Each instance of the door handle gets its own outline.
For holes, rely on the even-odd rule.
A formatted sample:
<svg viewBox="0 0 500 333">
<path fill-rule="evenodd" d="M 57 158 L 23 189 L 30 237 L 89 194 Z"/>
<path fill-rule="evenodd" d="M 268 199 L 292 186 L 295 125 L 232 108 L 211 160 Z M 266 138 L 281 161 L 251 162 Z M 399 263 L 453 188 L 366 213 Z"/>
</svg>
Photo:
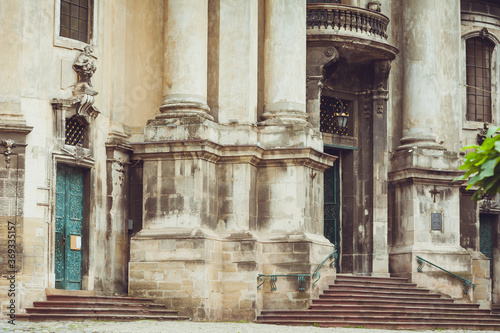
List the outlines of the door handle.
<svg viewBox="0 0 500 333">
<path fill-rule="evenodd" d="M 66 241 L 64 234 L 62 237 L 62 245 L 65 245 L 65 239 Z"/>
</svg>

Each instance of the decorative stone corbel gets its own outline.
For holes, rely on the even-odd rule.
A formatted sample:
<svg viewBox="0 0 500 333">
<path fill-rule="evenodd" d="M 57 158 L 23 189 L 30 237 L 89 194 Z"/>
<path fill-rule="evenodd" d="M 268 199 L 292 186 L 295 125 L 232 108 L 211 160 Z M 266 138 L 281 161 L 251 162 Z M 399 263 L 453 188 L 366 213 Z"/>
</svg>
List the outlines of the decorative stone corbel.
<svg viewBox="0 0 500 333">
<path fill-rule="evenodd" d="M 84 159 L 85 159 L 92 156 L 89 154 L 85 154 L 85 151 L 82 145 L 81 144 L 77 144 L 75 147 L 75 151 L 73 152 L 63 148 L 61 150 L 67 154 L 73 157 L 77 165 L 81 165 Z"/>
<path fill-rule="evenodd" d="M 486 121 L 483 125 L 483 129 L 481 129 L 477 135 L 476 142 L 477 140 L 478 145 L 482 145 L 482 144 L 485 140 L 486 139 L 489 128 L 489 123 L 487 122 Z"/>
<path fill-rule="evenodd" d="M 387 87 L 387 81 L 391 66 L 389 61 L 375 61 L 374 80 L 374 88 L 372 92 L 372 99 L 376 105 L 376 114 L 383 115 L 386 103 L 389 98 Z"/>
<path fill-rule="evenodd" d="M 376 0 L 374 1 L 370 1 L 368 4 L 367 8 L 370 10 L 377 12 L 381 12 L 381 2 Z"/>
<path fill-rule="evenodd" d="M 116 167 L 113 169 L 119 173 L 119 185 L 122 186 L 125 179 L 125 165 L 131 164 L 123 158 L 118 158 L 114 160 L 113 161 L 113 165 Z"/>
<path fill-rule="evenodd" d="M 81 52 L 73 64 L 73 68 L 77 74 L 77 82 L 73 89 L 73 95 L 79 100 L 80 104 L 77 111 L 78 114 L 83 115 L 86 113 L 95 118 L 101 112 L 96 108 L 94 107 L 95 97 L 98 93 L 98 92 L 94 90 L 91 81 L 91 79 L 97 68 L 93 56 L 92 58 L 93 46 L 86 46 L 83 52 Z"/>
<path fill-rule="evenodd" d="M 479 34 L 479 37 L 483 39 L 484 39 L 488 38 L 489 34 L 490 34 L 487 28 L 485 27 L 483 28 L 482 28 Z"/>
<path fill-rule="evenodd" d="M 6 167 L 7 169 L 10 168 L 11 157 L 10 156 L 12 153 L 12 148 L 16 147 L 16 144 L 12 139 L 2 140 L 1 144 L 6 147 L 4 153 L 6 161 Z"/>
</svg>

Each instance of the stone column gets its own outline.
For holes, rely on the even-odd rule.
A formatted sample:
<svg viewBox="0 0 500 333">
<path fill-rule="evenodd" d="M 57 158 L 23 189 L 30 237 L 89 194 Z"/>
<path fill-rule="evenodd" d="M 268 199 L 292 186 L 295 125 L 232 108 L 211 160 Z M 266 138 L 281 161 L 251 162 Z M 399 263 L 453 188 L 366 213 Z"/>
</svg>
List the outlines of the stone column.
<svg viewBox="0 0 500 333">
<path fill-rule="evenodd" d="M 211 119 L 207 102 L 207 73 L 208 13 L 208 0 L 167 0 L 165 4 L 165 53 L 163 85 L 164 83 L 163 103 L 160 109 L 160 114 L 156 118 L 169 118 L 191 116 L 196 115 Z"/>
<path fill-rule="evenodd" d="M 262 115 L 263 125 L 275 125 L 307 121 L 306 106 L 306 2 L 301 0 L 265 0 L 265 29 L 264 52 L 264 74 L 265 78 L 264 97 L 264 111 Z"/>
<path fill-rule="evenodd" d="M 403 41 L 402 49 L 404 78 L 403 87 L 403 136 L 399 149 L 408 149 L 412 147 L 442 149 L 441 145 L 436 142 L 437 134 L 440 125 L 436 118 L 440 111 L 439 78 L 438 74 L 440 70 L 439 61 L 440 44 L 439 33 L 436 33 L 436 25 L 439 26 L 440 17 L 437 9 L 440 4 L 438 0 L 424 0 L 420 1 L 405 1 L 401 3 L 403 7 Z"/>
<path fill-rule="evenodd" d="M 376 61 L 374 65 L 373 108 L 373 195 L 373 274 L 386 275 L 389 271 L 389 261 L 387 237 L 388 226 L 387 187 L 388 152 L 387 143 L 387 123 L 388 77 L 391 67 L 389 61 Z"/>
</svg>

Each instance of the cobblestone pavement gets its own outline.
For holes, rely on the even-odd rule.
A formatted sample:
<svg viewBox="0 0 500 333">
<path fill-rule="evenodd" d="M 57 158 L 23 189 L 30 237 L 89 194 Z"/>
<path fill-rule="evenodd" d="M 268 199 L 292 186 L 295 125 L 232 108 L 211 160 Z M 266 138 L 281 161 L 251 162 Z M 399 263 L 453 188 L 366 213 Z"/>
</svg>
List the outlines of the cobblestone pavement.
<svg viewBox="0 0 500 333">
<path fill-rule="evenodd" d="M 36 323 L 15 321 L 15 325 L 10 324 L 4 319 L 0 324 L 0 332 L 69 332 L 73 333 L 84 332 L 135 332 L 146 333 L 150 332 L 173 333 L 208 333 L 212 332 L 229 333 L 321 333 L 333 332 L 338 333 L 363 333 L 373 331 L 377 333 L 394 332 L 402 333 L 429 332 L 435 333 L 437 331 L 410 331 L 380 330 L 356 328 L 328 328 L 306 327 L 295 327 L 275 325 L 269 325 L 250 323 L 212 322 L 194 322 L 186 321 L 168 322 L 146 321 L 122 322 L 91 321 L 79 322 L 44 322 Z M 453 332 L 467 333 L 480 332 L 484 333 L 488 331 L 454 330 L 439 330 L 440 333 Z"/>
</svg>

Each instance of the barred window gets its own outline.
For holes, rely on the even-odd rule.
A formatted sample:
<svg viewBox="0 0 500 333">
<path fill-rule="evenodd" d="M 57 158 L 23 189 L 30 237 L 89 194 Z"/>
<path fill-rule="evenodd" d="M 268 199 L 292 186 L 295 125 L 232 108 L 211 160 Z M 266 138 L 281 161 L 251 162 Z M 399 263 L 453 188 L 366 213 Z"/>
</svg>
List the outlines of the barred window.
<svg viewBox="0 0 500 333">
<path fill-rule="evenodd" d="M 470 121 L 487 122 L 491 122 L 492 118 L 491 105 L 491 65 L 492 45 L 486 40 L 479 37 L 471 38 L 466 41 L 466 71 L 467 77 L 466 81 L 467 87 L 467 108 L 466 119 Z"/>
<path fill-rule="evenodd" d="M 60 7 L 60 36 L 78 40 L 89 44 L 91 38 L 92 18 L 92 10 L 93 0 L 61 0 Z"/>
<path fill-rule="evenodd" d="M 352 131 L 350 122 L 348 119 L 347 121 L 344 127 L 339 126 L 338 122 L 336 121 L 336 117 L 341 116 L 346 117 L 347 120 L 351 113 L 352 101 L 344 100 L 339 99 L 334 97 L 321 96 L 320 113 L 320 132 L 346 136 L 348 135 L 352 135 Z"/>
<path fill-rule="evenodd" d="M 65 133 L 65 144 L 69 145 L 78 146 L 76 145 L 86 146 L 85 142 L 86 136 L 86 125 L 82 120 L 75 116 L 72 117 L 66 120 Z"/>
</svg>

